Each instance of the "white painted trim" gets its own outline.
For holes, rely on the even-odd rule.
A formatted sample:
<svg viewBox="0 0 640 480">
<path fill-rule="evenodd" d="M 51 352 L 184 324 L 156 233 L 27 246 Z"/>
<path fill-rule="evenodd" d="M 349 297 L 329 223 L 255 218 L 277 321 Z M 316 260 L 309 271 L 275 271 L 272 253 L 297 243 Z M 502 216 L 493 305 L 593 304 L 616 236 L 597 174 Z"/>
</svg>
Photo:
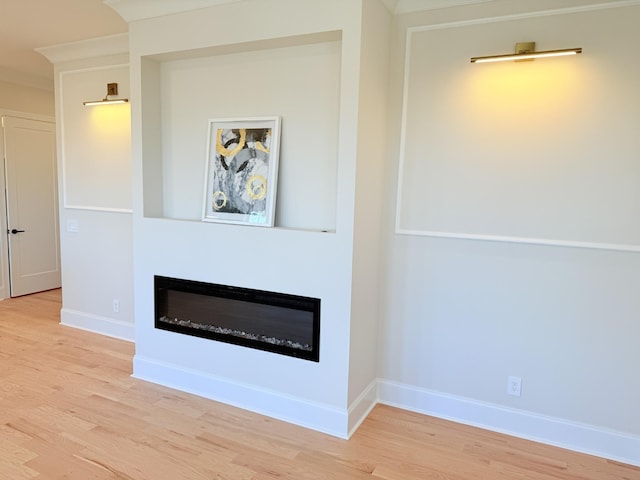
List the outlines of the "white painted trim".
<svg viewBox="0 0 640 480">
<path fill-rule="evenodd" d="M 5 142 L 4 115 L 2 110 L 0 110 L 0 187 L 2 191 L 0 194 L 0 232 L 4 232 L 8 230 L 7 222 L 6 205 L 7 198 L 5 193 L 6 187 L 6 181 L 5 177 L 6 173 L 4 160 L 5 154 Z M 9 267 L 10 259 L 8 243 L 8 235 L 3 235 L 0 238 L 0 300 L 10 297 L 10 276 Z"/>
<path fill-rule="evenodd" d="M 348 437 L 350 438 L 355 432 L 366 418 L 378 402 L 378 379 L 372 381 L 351 405 L 348 409 Z"/>
<path fill-rule="evenodd" d="M 536 238 L 478 234 L 412 230 L 403 229 L 396 226 L 396 234 L 400 235 L 430 237 L 469 240 L 489 241 L 551 246 L 563 247 L 580 248 L 627 252 L 640 252 L 640 245 L 628 244 L 615 244 L 577 241 Z"/>
<path fill-rule="evenodd" d="M 133 209 L 124 209 L 104 207 L 85 206 L 79 205 L 67 205 L 63 208 L 70 210 L 77 210 L 97 212 L 116 213 L 130 214 L 133 213 Z"/>
<path fill-rule="evenodd" d="M 506 15 L 494 17 L 477 18 L 469 20 L 434 24 L 421 26 L 411 27 L 407 28 L 407 33 L 419 32 L 477 25 L 512 21 L 549 16 L 579 13 L 602 10 L 640 5 L 640 0 L 621 0 L 615 2 L 586 5 L 528 12 L 524 13 Z"/>
<path fill-rule="evenodd" d="M 628 434 L 580 423 L 460 397 L 445 394 L 386 380 L 379 380 L 378 385 L 379 402 L 388 405 L 440 418 L 550 445 L 634 465 L 640 466 L 640 436 Z"/>
<path fill-rule="evenodd" d="M 396 9 L 399 2 L 399 0 L 381 0 L 382 4 L 386 7 L 389 12 L 393 14 L 396 13 Z"/>
<path fill-rule="evenodd" d="M 70 61 L 86 59 L 91 59 L 104 56 L 123 54 L 128 54 L 129 50 L 129 44 L 128 33 L 98 37 L 80 41 L 61 44 L 38 48 L 34 50 L 45 57 L 53 64 Z"/>
<path fill-rule="evenodd" d="M 412 35 L 415 29 L 409 28 L 406 33 L 404 67 L 402 105 L 400 131 L 399 159 L 398 166 L 398 173 L 396 187 L 395 229 L 396 234 L 401 230 L 400 220 L 402 205 L 402 201 L 404 182 L 404 177 L 406 150 L 407 122 L 408 113 L 407 109 L 408 105 L 410 68 L 410 61 L 412 41 Z"/>
<path fill-rule="evenodd" d="M 83 330 L 131 342 L 133 342 L 135 337 L 135 327 L 133 323 L 105 317 L 69 309 L 62 308 L 60 314 L 61 319 L 60 324 L 66 326 Z"/>
<path fill-rule="evenodd" d="M 499 235 L 478 234 L 471 232 L 445 232 L 425 230 L 412 230 L 401 227 L 400 220 L 402 205 L 406 145 L 407 112 L 409 89 L 411 46 L 412 35 L 416 33 L 435 30 L 509 21 L 548 16 L 592 11 L 640 5 L 640 0 L 619 0 L 621 1 L 533 12 L 495 17 L 482 18 L 470 20 L 413 27 L 408 27 L 406 35 L 401 123 L 398 174 L 396 189 L 395 234 L 402 235 L 500 242 L 566 247 L 616 251 L 629 252 L 640 252 L 640 244 L 618 244 L 582 241 Z"/>
<path fill-rule="evenodd" d="M 640 466 L 640 436 L 632 435 L 585 424 L 433 391 L 382 379 L 374 380 L 352 404 L 348 411 L 286 395 L 276 392 L 187 369 L 136 354 L 133 361 L 133 377 L 207 398 L 341 438 L 350 437 L 378 403 L 553 446 L 634 465 Z M 347 421 L 350 428 L 346 432 Z"/>
<path fill-rule="evenodd" d="M 118 213 L 133 213 L 132 208 L 119 208 L 103 207 L 88 205 L 73 205 L 68 203 L 67 194 L 66 152 L 65 140 L 64 109 L 62 100 L 59 104 L 59 118 L 60 120 L 58 128 L 60 133 L 59 146 L 60 154 L 59 165 L 61 177 L 60 183 L 62 194 L 62 208 L 68 209 Z M 57 88 L 60 98 L 63 98 L 64 78 L 67 74 L 73 74 L 105 70 L 111 70 L 119 68 L 125 68 L 129 69 L 129 64 L 118 63 L 120 64 L 107 65 L 77 69 L 61 71 L 58 76 L 59 80 L 59 84 Z"/>
<path fill-rule="evenodd" d="M 174 1 L 142 0 L 102 0 L 105 4 L 117 12 L 123 19 L 129 23 L 133 21 L 156 17 L 194 10 L 242 1 L 243 0 L 186 0 Z"/>
<path fill-rule="evenodd" d="M 6 116 L 10 117 L 30 120 L 41 121 L 55 124 L 56 122 L 55 116 L 44 115 L 17 111 L 5 109 L 0 109 L 0 116 Z"/>
<path fill-rule="evenodd" d="M 412 13 L 412 12 L 438 9 L 482 3 L 487 3 L 495 0 L 398 0 L 394 10 L 394 14 Z"/>
<path fill-rule="evenodd" d="M 348 417 L 348 410 L 314 402 L 258 387 L 233 381 L 228 379 L 181 367 L 158 360 L 135 354 L 133 361 L 133 377 L 144 380 L 217 401 L 331 435 L 346 439 L 348 435 L 347 427 Z"/>
</svg>

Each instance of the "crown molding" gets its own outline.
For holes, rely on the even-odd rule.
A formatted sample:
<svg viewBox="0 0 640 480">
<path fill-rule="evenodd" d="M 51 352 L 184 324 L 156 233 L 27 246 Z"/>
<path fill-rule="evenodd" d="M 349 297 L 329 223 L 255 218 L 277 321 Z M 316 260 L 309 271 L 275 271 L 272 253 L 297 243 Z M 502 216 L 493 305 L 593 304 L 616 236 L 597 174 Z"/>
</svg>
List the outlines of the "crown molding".
<svg viewBox="0 0 640 480">
<path fill-rule="evenodd" d="M 239 2 L 244 0 L 104 0 L 102 2 L 117 12 L 125 21 L 129 22 L 168 15 L 188 11 L 226 4 Z"/>
<path fill-rule="evenodd" d="M 117 12 L 125 21 L 129 22 L 168 15 L 177 13 L 244 1 L 247 0 L 102 0 L 105 4 Z M 495 0 L 381 0 L 387 9 L 394 14 L 400 14 L 418 11 L 489 2 Z"/>
<path fill-rule="evenodd" d="M 396 8 L 399 2 L 399 0 L 381 0 L 381 1 L 384 5 L 391 13 L 395 13 Z"/>
<path fill-rule="evenodd" d="M 428 10 L 458 6 L 491 2 L 492 0 L 398 0 L 393 12 L 393 13 L 398 14 L 408 13 L 417 11 Z"/>
<path fill-rule="evenodd" d="M 34 49 L 54 64 L 62 62 L 120 54 L 128 54 L 129 48 L 128 33 L 100 37 L 79 41 L 38 48 Z"/>
</svg>

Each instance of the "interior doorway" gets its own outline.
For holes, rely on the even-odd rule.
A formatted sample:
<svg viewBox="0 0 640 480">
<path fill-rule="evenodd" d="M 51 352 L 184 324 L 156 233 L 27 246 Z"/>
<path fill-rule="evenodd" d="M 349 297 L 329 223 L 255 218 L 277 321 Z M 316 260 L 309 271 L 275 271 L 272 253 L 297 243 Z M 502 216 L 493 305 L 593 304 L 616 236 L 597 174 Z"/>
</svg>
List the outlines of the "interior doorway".
<svg viewBox="0 0 640 480">
<path fill-rule="evenodd" d="M 2 247 L 2 274 L 3 280 L 0 291 L 0 298 L 19 296 L 61 287 L 56 154 L 55 131 L 55 122 L 25 116 L 1 115 L 3 165 L 2 178 L 5 194 L 2 199 L 2 229 L 6 234 Z"/>
</svg>

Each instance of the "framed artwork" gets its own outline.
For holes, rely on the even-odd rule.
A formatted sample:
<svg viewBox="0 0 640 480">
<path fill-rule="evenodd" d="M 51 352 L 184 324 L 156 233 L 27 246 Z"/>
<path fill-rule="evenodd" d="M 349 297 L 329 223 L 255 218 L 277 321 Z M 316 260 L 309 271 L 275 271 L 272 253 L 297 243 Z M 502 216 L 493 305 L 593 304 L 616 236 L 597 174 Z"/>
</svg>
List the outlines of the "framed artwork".
<svg viewBox="0 0 640 480">
<path fill-rule="evenodd" d="M 280 117 L 263 117 L 246 119 L 209 119 L 203 217 L 203 221 L 241 224 L 270 227 L 274 225 L 280 131 Z"/>
</svg>

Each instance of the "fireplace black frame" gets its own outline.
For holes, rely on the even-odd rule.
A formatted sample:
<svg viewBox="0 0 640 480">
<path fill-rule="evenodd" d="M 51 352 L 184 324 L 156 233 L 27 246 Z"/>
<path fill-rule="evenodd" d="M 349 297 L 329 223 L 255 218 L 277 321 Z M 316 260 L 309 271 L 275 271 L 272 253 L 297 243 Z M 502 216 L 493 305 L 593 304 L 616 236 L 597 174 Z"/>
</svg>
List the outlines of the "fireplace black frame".
<svg viewBox="0 0 640 480">
<path fill-rule="evenodd" d="M 320 310 L 321 300 L 316 298 L 211 283 L 154 275 L 154 324 L 157 329 L 243 346 L 312 361 L 319 362 L 320 332 Z M 162 314 L 164 297 L 161 290 L 171 290 L 268 305 L 293 309 L 311 313 L 313 317 L 312 324 L 312 339 L 311 350 L 300 349 L 232 335 L 165 322 L 160 320 Z"/>
</svg>

